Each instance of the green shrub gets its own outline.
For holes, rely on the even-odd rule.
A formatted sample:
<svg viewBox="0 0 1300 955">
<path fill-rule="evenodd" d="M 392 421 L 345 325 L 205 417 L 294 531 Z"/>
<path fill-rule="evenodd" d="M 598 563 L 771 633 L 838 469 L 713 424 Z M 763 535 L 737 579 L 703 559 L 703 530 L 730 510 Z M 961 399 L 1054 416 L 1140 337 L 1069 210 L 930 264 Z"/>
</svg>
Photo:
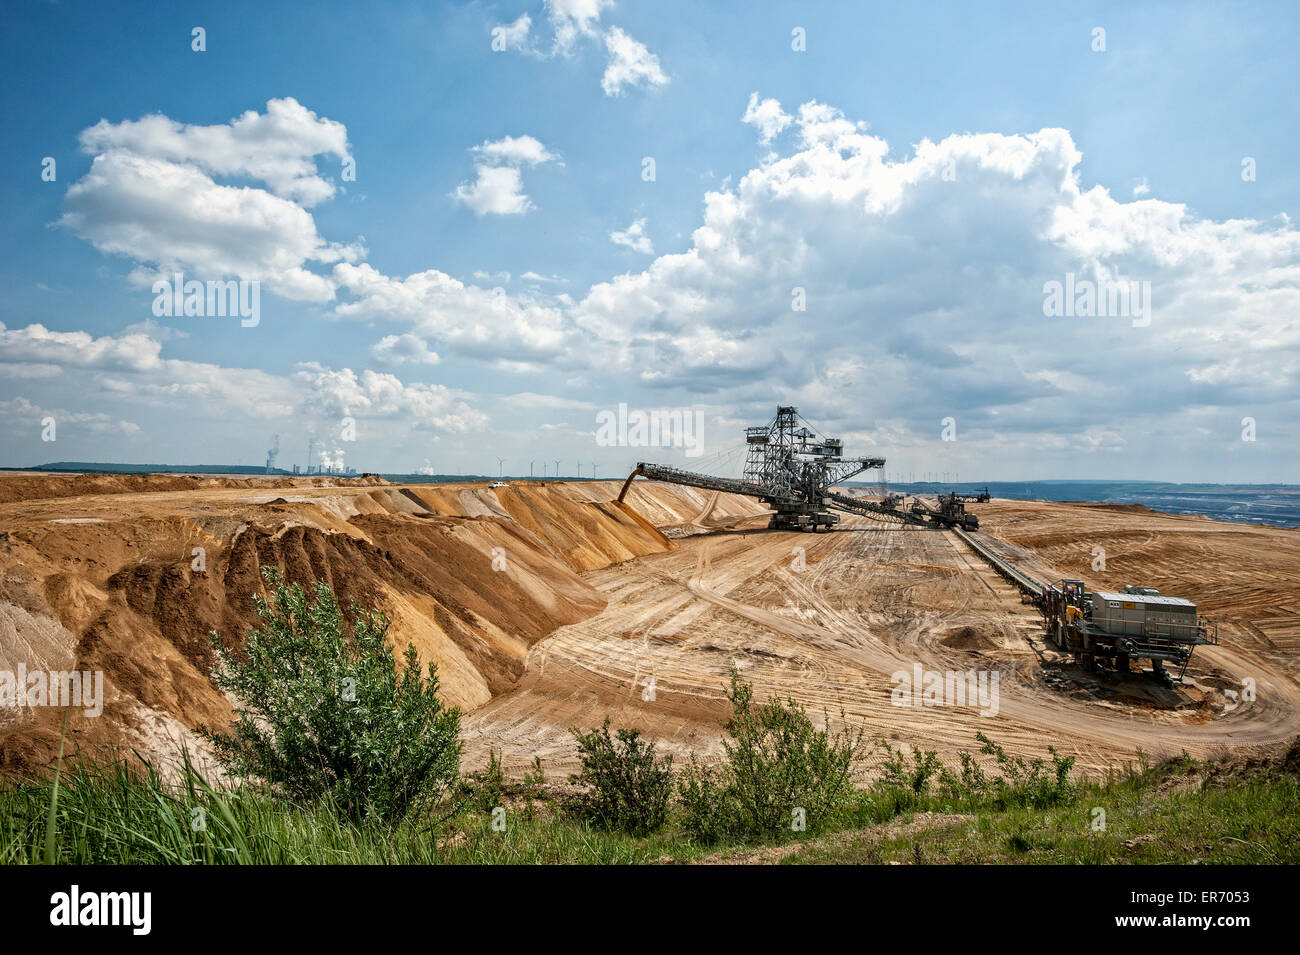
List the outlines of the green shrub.
<svg viewBox="0 0 1300 955">
<path fill-rule="evenodd" d="M 793 809 L 805 810 L 808 829 L 815 832 L 825 827 L 835 814 L 847 806 L 853 797 L 852 768 L 859 755 L 862 734 L 844 730 L 834 735 L 827 729 L 817 730 L 803 708 L 792 699 L 754 703 L 752 685 L 743 682 L 733 670 L 728 696 L 733 708 L 732 718 L 723 725 L 730 739 L 724 741 L 731 786 L 743 826 L 751 836 L 790 830 Z"/>
<path fill-rule="evenodd" d="M 535 755 L 531 770 L 524 775 L 520 788 L 525 802 L 525 816 L 530 820 L 535 819 L 537 814 L 536 803 L 545 799 L 546 793 L 546 782 L 545 775 L 540 757 Z"/>
<path fill-rule="evenodd" d="M 672 789 L 671 756 L 658 760 L 652 743 L 641 740 L 639 731 L 634 729 L 618 729 L 615 737 L 610 734 L 610 719 L 606 718 L 601 728 L 584 734 L 576 729 L 571 731 L 577 741 L 582 770 L 570 780 L 586 788 L 571 799 L 570 808 L 575 814 L 601 828 L 636 835 L 645 835 L 660 829 L 665 821 Z"/>
<path fill-rule="evenodd" d="M 1048 750 L 1052 760 L 1052 770 L 1048 772 L 1043 758 L 1027 760 L 1022 757 L 1011 757 L 998 745 L 994 743 L 983 733 L 977 733 L 976 738 L 982 745 L 981 752 L 994 757 L 1003 775 L 994 780 L 995 804 L 998 808 L 1014 806 L 1042 809 L 1064 804 L 1073 800 L 1077 790 L 1075 784 L 1068 777 L 1075 762 L 1075 757 L 1061 757 L 1051 745 Z"/>
<path fill-rule="evenodd" d="M 887 753 L 882 765 L 882 774 L 877 784 L 887 788 L 897 788 L 909 791 L 915 795 L 920 795 L 926 791 L 930 782 L 942 769 L 942 765 L 936 752 L 923 750 L 918 747 L 912 747 L 910 764 L 901 751 L 891 746 L 888 742 L 881 740 L 879 744 Z"/>
<path fill-rule="evenodd" d="M 241 649 L 230 650 L 212 635 L 221 664 L 212 677 L 216 685 L 236 698 L 236 718 L 231 735 L 202 729 L 225 768 L 236 777 L 263 781 L 277 794 L 301 803 L 328 802 L 353 821 L 398 822 L 414 809 L 437 799 L 459 777 L 459 711 L 441 704 L 435 666 L 431 663 L 423 677 L 414 646 L 407 645 L 403 667 L 398 668 L 387 638 L 388 618 L 378 611 L 363 611 L 354 605 L 346 621 L 329 586 L 318 582 L 310 599 L 302 587 L 286 585 L 274 569 L 265 570 L 271 600 L 259 595 L 255 600 L 261 626 L 249 634 Z"/>
<path fill-rule="evenodd" d="M 1048 747 L 1053 762 L 1050 771 L 1044 760 L 1010 756 L 983 733 L 976 733 L 983 755 L 993 756 L 1001 772 L 990 779 L 969 752 L 959 751 L 960 770 L 956 771 L 942 766 L 936 753 L 913 748 L 910 761 L 882 739 L 879 744 L 886 752 L 881 774 L 870 791 L 867 808 L 874 817 L 895 815 L 916 809 L 941 797 L 947 801 L 1003 809 L 1020 807 L 1045 808 L 1067 804 L 1075 798 L 1078 787 L 1068 778 L 1076 759 L 1058 755 L 1053 747 Z M 937 778 L 937 792 L 932 784 Z"/>
<path fill-rule="evenodd" d="M 956 799 L 982 796 L 987 793 L 991 784 L 983 770 L 975 761 L 971 754 L 965 751 L 958 751 L 961 767 L 959 774 L 945 768 L 940 773 L 940 787 L 946 796 Z"/>
<path fill-rule="evenodd" d="M 506 782 L 502 765 L 495 751 L 490 748 L 488 766 L 482 771 L 469 774 L 460 781 L 460 792 L 462 802 L 466 802 L 479 812 L 490 814 L 494 808 L 503 806 Z"/>
<path fill-rule="evenodd" d="M 937 777 L 941 779 L 947 774 L 936 752 L 912 747 L 910 757 L 881 738 L 875 746 L 885 753 L 881 766 L 881 774 L 867 794 L 867 799 L 871 804 L 865 814 L 874 821 L 883 821 L 899 814 L 917 809 L 931 790 L 931 782 Z M 863 816 L 863 808 L 860 804 L 857 815 Z"/>
<path fill-rule="evenodd" d="M 853 802 L 852 768 L 859 757 L 862 735 L 846 729 L 837 733 L 817 729 L 799 704 L 791 699 L 754 703 L 753 689 L 733 669 L 728 694 L 733 714 L 724 725 L 726 762 L 721 769 L 712 772 L 694 765 L 678 786 L 686 826 L 696 838 L 707 843 L 726 837 L 769 838 L 792 831 L 799 809 L 806 831 L 815 832 L 828 828 Z"/>
<path fill-rule="evenodd" d="M 714 844 L 738 833 L 740 827 L 737 822 L 739 814 L 731 793 L 720 780 L 721 773 L 712 772 L 698 764 L 692 754 L 689 765 L 678 781 L 679 808 L 684 827 L 697 841 L 706 845 Z"/>
</svg>

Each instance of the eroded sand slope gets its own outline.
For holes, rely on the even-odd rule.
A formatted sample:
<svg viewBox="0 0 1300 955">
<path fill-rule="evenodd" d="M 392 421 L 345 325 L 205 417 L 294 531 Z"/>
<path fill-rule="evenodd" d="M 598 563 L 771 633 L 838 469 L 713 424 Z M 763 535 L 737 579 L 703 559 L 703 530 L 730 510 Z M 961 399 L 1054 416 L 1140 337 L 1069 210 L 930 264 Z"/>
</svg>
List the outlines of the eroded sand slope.
<svg viewBox="0 0 1300 955">
<path fill-rule="evenodd" d="M 201 486 L 172 490 L 173 479 L 160 479 L 163 490 L 78 494 L 73 478 L 60 478 L 52 492 L 26 476 L 5 493 L 0 476 L 0 497 L 34 496 L 0 505 L 0 669 L 30 668 L 103 670 L 109 687 L 104 715 L 90 720 L 74 712 L 69 729 L 74 745 L 90 751 L 110 744 L 166 753 L 195 725 L 225 723 L 230 706 L 207 680 L 213 657 L 207 634 L 215 630 L 228 641 L 241 638 L 256 623 L 252 599 L 265 566 L 278 567 L 292 582 L 326 581 L 345 603 L 382 606 L 393 618 L 391 633 L 399 643 L 413 642 L 424 659 L 438 663 L 445 698 L 470 711 L 515 685 L 530 647 L 553 630 L 600 612 L 606 600 L 580 573 L 674 546 L 643 519 L 612 501 L 615 485 L 533 484 L 495 490 L 479 485 L 395 487 L 354 481 L 315 486 L 204 479 Z M 0 710 L 0 763 L 17 768 L 44 763 L 57 743 L 61 710 Z M 708 496 L 676 488 L 637 489 L 635 497 L 670 521 L 685 522 L 700 511 Z M 86 478 L 86 490 L 103 491 L 100 478 Z M 758 505 L 742 500 L 735 506 L 754 514 Z"/>
</svg>

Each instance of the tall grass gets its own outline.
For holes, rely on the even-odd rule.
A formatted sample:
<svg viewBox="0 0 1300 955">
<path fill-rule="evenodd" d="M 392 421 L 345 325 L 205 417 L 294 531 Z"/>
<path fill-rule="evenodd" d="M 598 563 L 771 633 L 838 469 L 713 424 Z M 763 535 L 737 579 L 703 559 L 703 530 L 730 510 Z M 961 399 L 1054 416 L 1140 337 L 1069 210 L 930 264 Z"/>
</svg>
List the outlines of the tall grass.
<svg viewBox="0 0 1300 955">
<path fill-rule="evenodd" d="M 44 863 L 48 865 L 54 864 L 55 856 L 58 792 L 66 740 L 66 733 L 70 707 L 65 707 L 63 715 L 59 745 L 54 776 L 50 794 L 46 822 L 45 844 L 44 851 Z"/>
<path fill-rule="evenodd" d="M 48 859 L 65 864 L 630 864 L 690 860 L 753 842 L 730 839 L 710 849 L 692 837 L 678 814 L 657 834 L 640 838 L 590 827 L 545 801 L 525 809 L 511 792 L 489 801 L 507 806 L 506 831 L 497 831 L 471 789 L 457 804 L 395 826 L 354 822 L 332 804 L 294 805 L 249 784 L 227 789 L 210 784 L 189 764 L 167 778 L 149 764 L 94 766 L 75 761 L 63 769 L 54 801 L 54 779 L 0 786 L 0 864 L 38 864 Z M 1046 809 L 999 797 L 997 790 L 907 785 L 908 800 L 896 799 L 903 786 L 886 785 L 859 792 L 854 809 L 817 840 L 789 834 L 780 841 L 806 846 L 788 861 L 993 863 L 1000 862 L 1110 863 L 1235 862 L 1300 863 L 1300 783 L 1292 775 L 1274 772 L 1222 780 L 1204 776 L 1204 766 L 1186 761 L 1081 784 Z M 912 819 L 929 812 L 940 825 L 917 832 L 895 828 L 894 819 Z M 1090 811 L 1104 805 L 1109 820 L 1105 833 L 1090 830 Z M 1172 777 L 1187 777 L 1191 785 L 1173 790 L 1167 786 Z M 47 850 L 47 833 L 55 834 L 53 850 Z M 55 807 L 55 826 L 49 827 L 50 806 Z"/>
<path fill-rule="evenodd" d="M 950 863 L 1044 862 L 1085 864 L 1198 862 L 1300 863 L 1300 784 L 1293 772 L 1274 767 L 1233 774 L 1185 759 L 1058 788 L 1053 768 L 1018 779 L 1011 790 L 979 774 L 935 772 L 926 753 L 919 759 L 902 760 L 873 787 L 856 792 L 851 806 L 832 820 L 821 837 L 789 832 L 760 839 L 730 836 L 711 848 L 695 837 L 680 805 L 673 808 L 662 830 L 642 838 L 600 829 L 573 818 L 536 783 L 512 784 L 490 774 L 466 781 L 445 803 L 393 825 L 354 819 L 330 800 L 299 804 L 254 784 L 213 785 L 185 760 L 167 775 L 147 762 L 92 765 L 74 758 L 48 779 L 0 783 L 0 864 L 550 864 L 629 864 L 687 860 L 761 842 L 787 844 L 795 854 L 788 861 Z M 1106 809 L 1105 831 L 1090 828 L 1094 807 Z M 506 807 L 504 831 L 494 826 L 492 808 Z M 1052 799 L 1027 798 L 1040 795 L 1048 785 Z M 897 824 L 920 819 L 919 829 Z"/>
<path fill-rule="evenodd" d="M 470 800 L 394 825 L 353 821 L 337 806 L 327 803 L 296 805 L 247 783 L 234 788 L 217 788 L 186 764 L 169 780 L 151 764 L 97 766 L 76 762 L 64 768 L 54 802 L 55 781 L 25 781 L 0 786 L 0 864 L 142 864 L 147 865 L 226 864 L 539 864 L 554 863 L 633 864 L 692 853 L 692 845 L 667 836 L 640 840 L 591 828 L 547 807 L 531 813 L 511 808 L 504 832 L 492 829 L 492 818 Z M 46 849 L 46 832 L 57 834 L 54 847 Z M 48 823 L 51 806 L 56 814 L 52 831 Z"/>
<path fill-rule="evenodd" d="M 0 864 L 52 862 L 66 864 L 287 864 L 343 862 L 437 862 L 436 844 L 414 825 L 391 828 L 352 823 L 334 806 L 298 807 L 279 800 L 252 786 L 217 789 L 189 765 L 183 767 L 177 781 L 168 783 L 154 765 L 131 766 L 123 761 L 99 768 L 79 762 L 65 769 L 61 782 L 26 781 L 0 789 Z M 47 810 L 53 813 L 57 845 L 42 847 L 42 830 L 51 831 L 46 819 Z"/>
</svg>

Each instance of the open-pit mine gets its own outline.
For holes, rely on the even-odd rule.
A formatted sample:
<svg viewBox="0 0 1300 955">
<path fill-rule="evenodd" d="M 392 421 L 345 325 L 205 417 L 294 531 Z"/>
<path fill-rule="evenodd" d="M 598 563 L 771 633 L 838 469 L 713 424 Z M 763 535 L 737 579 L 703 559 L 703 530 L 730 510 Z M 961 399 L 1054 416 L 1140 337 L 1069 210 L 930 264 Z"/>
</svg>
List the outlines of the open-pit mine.
<svg viewBox="0 0 1300 955">
<path fill-rule="evenodd" d="M 1092 774 L 1149 756 L 1265 750 L 1300 735 L 1300 531 L 1155 513 L 1141 507 L 993 500 L 979 504 L 979 530 L 875 519 L 850 507 L 822 534 L 772 528 L 773 511 L 751 496 L 649 480 L 391 485 L 380 479 L 66 476 L 12 473 L 0 477 L 0 670 L 103 672 L 102 714 L 69 711 L 68 745 L 89 759 L 129 750 L 166 760 L 183 744 L 203 757 L 195 726 L 225 724 L 232 707 L 210 681 L 212 631 L 233 643 L 253 628 L 262 568 L 277 566 L 294 582 L 326 581 L 344 601 L 382 608 L 391 618 L 390 636 L 438 666 L 444 698 L 464 709 L 465 764 L 472 769 L 496 750 L 509 771 L 520 772 L 539 757 L 548 776 L 564 776 L 577 766 L 571 727 L 590 728 L 605 719 L 641 730 L 669 752 L 718 759 L 728 673 L 735 667 L 760 695 L 794 698 L 820 718 L 862 726 L 867 735 L 955 755 L 983 732 L 1014 754 L 1043 755 L 1051 744 Z M 1216 627 L 1218 642 L 1199 646 L 1171 680 L 1153 679 L 1151 670 L 1098 667 L 1050 639 L 1041 608 L 987 558 L 992 553 L 1034 582 L 1072 580 L 1103 596 L 1136 584 L 1183 598 Z M 14 705 L 0 708 L 0 762 L 12 772 L 48 765 L 58 745 L 63 709 Z M 904 686 L 913 674 L 982 674 L 996 701 L 928 699 Z M 862 487 L 843 496 L 883 505 Z"/>
</svg>

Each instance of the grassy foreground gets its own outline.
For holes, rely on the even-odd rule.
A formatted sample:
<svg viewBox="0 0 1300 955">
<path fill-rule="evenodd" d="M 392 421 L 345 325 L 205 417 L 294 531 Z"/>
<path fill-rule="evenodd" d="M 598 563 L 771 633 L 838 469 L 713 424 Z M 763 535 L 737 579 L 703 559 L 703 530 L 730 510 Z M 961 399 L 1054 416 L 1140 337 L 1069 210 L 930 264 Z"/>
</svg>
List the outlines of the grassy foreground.
<svg viewBox="0 0 1300 955">
<path fill-rule="evenodd" d="M 989 811 L 978 806 L 955 809 L 932 803 L 929 814 L 908 813 L 891 824 L 842 834 L 799 847 L 780 861 L 807 864 L 1199 864 L 1293 864 L 1300 861 L 1300 778 L 1274 769 L 1256 769 L 1227 775 L 1189 760 L 1177 760 L 1103 784 L 1081 784 L 1073 803 L 1041 810 L 1022 808 Z M 1105 830 L 1093 829 L 1097 808 L 1105 811 Z"/>
<path fill-rule="evenodd" d="M 191 770 L 170 784 L 152 770 L 66 766 L 59 785 L 52 842 L 48 842 L 52 783 L 25 781 L 0 787 L 0 864 L 68 863 L 85 864 L 547 864 L 627 864 L 688 861 L 818 863 L 1300 863 L 1300 743 L 1278 760 L 1236 765 L 1177 759 L 1096 782 L 1078 782 L 1058 804 L 1035 809 L 986 790 L 942 792 L 881 785 L 857 793 L 851 808 L 819 835 L 785 832 L 765 841 L 699 845 L 673 816 L 657 834 L 640 838 L 598 830 L 570 817 L 554 790 L 534 781 L 494 786 L 490 801 L 502 807 L 494 814 L 470 782 L 436 813 L 409 818 L 394 827 L 358 824 L 330 805 L 297 806 L 247 785 L 232 789 L 215 789 Z"/>
</svg>

